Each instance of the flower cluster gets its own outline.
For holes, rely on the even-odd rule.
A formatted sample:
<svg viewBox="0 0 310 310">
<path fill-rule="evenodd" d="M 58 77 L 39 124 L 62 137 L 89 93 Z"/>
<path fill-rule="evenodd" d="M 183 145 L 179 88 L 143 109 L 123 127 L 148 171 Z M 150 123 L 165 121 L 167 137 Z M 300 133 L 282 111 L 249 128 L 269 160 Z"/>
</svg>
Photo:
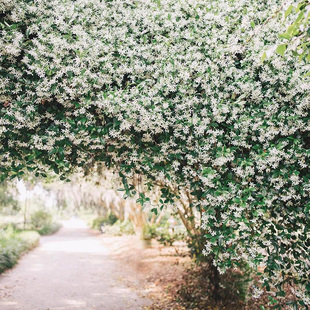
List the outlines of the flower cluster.
<svg viewBox="0 0 310 310">
<path fill-rule="evenodd" d="M 269 289 L 276 287 L 278 296 L 284 296 L 283 285 L 289 282 L 296 282 L 296 295 L 302 305 L 309 302 L 310 232 L 310 173 L 308 164 L 310 159 L 310 100 L 309 65 L 298 63 L 292 58 L 273 55 L 261 62 L 261 57 L 264 52 L 279 42 L 278 34 L 284 31 L 280 18 L 270 19 L 270 12 L 276 12 L 281 6 L 281 0 L 258 1 L 254 0 L 179 0 L 108 0 L 13 0 L 0 2 L 0 171 L 2 178 L 19 176 L 28 171 L 44 174 L 46 165 L 61 175 L 68 173 L 78 166 L 90 166 L 97 162 L 120 169 L 123 179 L 132 173 L 142 174 L 150 180 L 158 180 L 163 184 L 176 184 L 179 189 L 189 190 L 194 198 L 196 207 L 203 210 L 204 228 L 207 232 L 205 253 L 215 255 L 215 263 L 222 271 L 242 259 L 252 266 L 265 265 L 264 285 Z"/>
</svg>

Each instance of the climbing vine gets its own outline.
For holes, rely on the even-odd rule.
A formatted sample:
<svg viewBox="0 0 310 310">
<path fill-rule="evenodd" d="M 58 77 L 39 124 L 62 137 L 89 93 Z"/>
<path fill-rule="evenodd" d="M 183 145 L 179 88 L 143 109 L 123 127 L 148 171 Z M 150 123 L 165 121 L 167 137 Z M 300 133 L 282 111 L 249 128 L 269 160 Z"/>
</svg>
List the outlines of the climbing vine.
<svg viewBox="0 0 310 310">
<path fill-rule="evenodd" d="M 5 0 L 0 2 L 0 171 L 2 179 L 19 177 L 29 171 L 43 177 L 50 168 L 64 179 L 79 166 L 88 169 L 100 163 L 119 171 L 127 194 L 135 190 L 129 180 L 134 174 L 143 175 L 149 186 L 154 182 L 161 183 L 162 204 L 171 204 L 180 199 L 182 193 L 188 193 L 189 206 L 200 211 L 203 217 L 202 229 L 206 231 L 204 255 L 213 255 L 215 265 L 222 272 L 244 260 L 252 267 L 265 266 L 261 282 L 279 302 L 286 293 L 284 286 L 290 284 L 296 305 L 310 305 L 309 262 L 310 171 L 308 166 L 310 153 L 309 79 L 306 75 L 310 66 L 296 62 L 294 56 L 273 55 L 261 61 L 261 54 L 270 47 L 281 44 L 278 34 L 285 32 L 285 26 L 279 17 L 268 21 L 270 12 L 276 12 L 282 3 L 277 0 L 258 1 L 148 0 L 141 1 L 99 0 Z M 254 296 L 259 297 L 261 289 L 257 288 Z"/>
</svg>

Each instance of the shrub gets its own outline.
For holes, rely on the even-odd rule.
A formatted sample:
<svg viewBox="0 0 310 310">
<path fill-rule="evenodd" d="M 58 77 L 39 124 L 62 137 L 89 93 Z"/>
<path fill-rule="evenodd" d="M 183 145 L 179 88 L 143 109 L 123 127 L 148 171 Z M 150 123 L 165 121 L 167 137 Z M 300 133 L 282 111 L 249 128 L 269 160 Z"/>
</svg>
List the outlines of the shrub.
<svg viewBox="0 0 310 310">
<path fill-rule="evenodd" d="M 39 234 L 34 231 L 24 231 L 20 232 L 16 231 L 10 226 L 4 230 L 0 230 L 0 273 L 4 272 L 5 270 L 13 267 L 17 262 L 20 256 L 33 248 L 38 245 L 39 239 Z"/>
<path fill-rule="evenodd" d="M 243 271 L 230 269 L 225 275 L 220 275 L 218 280 L 219 282 L 219 287 L 216 292 L 217 296 L 214 296 L 214 285 L 212 271 L 212 264 L 204 262 L 195 264 L 188 268 L 183 276 L 183 279 L 177 285 L 177 292 L 176 297 L 181 305 L 186 309 L 218 309 L 241 310 L 249 309 L 245 306 L 247 305 L 248 290 L 252 280 L 251 275 L 251 271 L 247 265 L 243 263 Z M 253 309 L 259 309 L 259 305 L 255 304 Z"/>
<path fill-rule="evenodd" d="M 135 234 L 134 228 L 132 222 L 128 220 L 122 221 L 118 220 L 111 226 L 105 226 L 102 228 L 102 232 L 105 233 L 117 236 Z"/>
<path fill-rule="evenodd" d="M 157 236 L 156 231 L 156 225 L 152 225 L 148 224 L 143 227 L 142 234 L 141 238 L 145 240 L 149 240 L 155 238 Z"/>
<path fill-rule="evenodd" d="M 102 226 L 108 225 L 112 225 L 116 223 L 118 219 L 114 214 L 110 213 L 108 216 L 104 217 L 97 217 L 97 218 L 93 220 L 92 224 L 92 228 L 100 230 Z"/>
<path fill-rule="evenodd" d="M 47 225 L 50 225 L 52 221 L 52 215 L 45 211 L 41 210 L 36 212 L 31 215 L 31 226 L 35 229 L 40 229 Z"/>
<path fill-rule="evenodd" d="M 40 238 L 37 232 L 35 231 L 23 231 L 17 233 L 17 238 L 20 239 L 22 244 L 20 253 L 22 254 L 22 253 L 31 249 L 38 245 L 39 239 Z"/>
<path fill-rule="evenodd" d="M 54 224 L 52 215 L 45 211 L 41 210 L 36 212 L 31 215 L 31 225 L 32 229 L 36 230 L 40 235 L 50 235 L 57 232 L 60 228 L 62 225 L 59 223 L 55 223 Z"/>
<path fill-rule="evenodd" d="M 41 235 L 50 235 L 55 233 L 63 226 L 59 223 L 47 223 L 49 224 L 45 224 L 44 226 L 37 230 L 37 232 Z"/>
<path fill-rule="evenodd" d="M 172 246 L 175 241 L 180 240 L 185 240 L 186 238 L 186 233 L 184 229 L 180 227 L 176 227 L 173 229 L 169 228 L 166 224 L 165 226 L 161 226 L 157 227 L 156 232 L 156 240 L 164 245 L 168 245 Z"/>
</svg>

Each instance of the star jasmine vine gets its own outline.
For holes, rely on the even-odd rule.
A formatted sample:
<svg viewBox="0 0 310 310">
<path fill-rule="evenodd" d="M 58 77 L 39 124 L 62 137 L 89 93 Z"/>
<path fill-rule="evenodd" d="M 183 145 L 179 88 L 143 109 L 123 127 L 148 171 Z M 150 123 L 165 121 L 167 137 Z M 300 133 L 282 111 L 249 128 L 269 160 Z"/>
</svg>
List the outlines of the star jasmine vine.
<svg viewBox="0 0 310 310">
<path fill-rule="evenodd" d="M 215 265 L 222 272 L 244 260 L 254 269 L 265 266 L 261 282 L 280 302 L 289 287 L 300 306 L 310 306 L 310 281 L 309 277 L 310 257 L 310 180 L 309 162 L 310 152 L 310 101 L 309 64 L 295 62 L 294 56 L 267 55 L 260 61 L 264 52 L 280 43 L 278 34 L 285 31 L 281 16 L 269 19 L 271 12 L 277 12 L 282 5 L 280 0 L 255 1 L 251 0 L 156 0 L 48 0 L 0 0 L 0 170 L 2 179 L 21 176 L 29 171 L 44 176 L 49 168 L 64 177 L 78 167 L 85 167 L 101 163 L 120 171 L 127 193 L 132 189 L 126 180 L 135 173 L 143 175 L 147 181 L 160 183 L 167 203 L 172 203 L 180 198 L 179 194 L 187 190 L 191 196 L 191 207 L 200 210 L 203 215 L 202 230 L 206 232 L 204 254 L 213 256 Z M 256 288 L 254 294 L 257 298 L 263 290 Z"/>
</svg>

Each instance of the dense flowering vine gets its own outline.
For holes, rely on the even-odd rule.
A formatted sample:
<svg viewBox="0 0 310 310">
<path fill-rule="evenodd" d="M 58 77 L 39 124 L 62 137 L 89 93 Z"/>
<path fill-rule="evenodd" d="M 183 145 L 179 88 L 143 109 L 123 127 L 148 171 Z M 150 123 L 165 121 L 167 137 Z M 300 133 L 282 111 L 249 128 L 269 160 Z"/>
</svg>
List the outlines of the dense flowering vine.
<svg viewBox="0 0 310 310">
<path fill-rule="evenodd" d="M 189 190 L 193 198 L 191 206 L 202 211 L 206 233 L 205 254 L 214 254 L 214 262 L 222 272 L 243 259 L 255 268 L 259 265 L 266 266 L 261 280 L 267 289 L 276 288 L 277 297 L 285 296 L 284 285 L 294 283 L 291 290 L 301 305 L 309 305 L 310 235 L 309 231 L 310 201 L 310 128 L 309 65 L 298 63 L 289 56 L 272 55 L 261 62 L 261 53 L 280 43 L 278 34 L 284 31 L 280 17 L 269 20 L 270 12 L 277 12 L 282 4 L 280 0 L 230 0 L 142 0 L 75 0 L 1 0 L 0 5 L 0 170 L 2 178 L 20 176 L 30 170 L 43 175 L 48 167 L 63 176 L 78 166 L 84 167 L 99 162 L 120 168 L 126 190 L 130 190 L 125 177 L 135 172 L 167 186 L 162 192 L 169 203 L 178 198 L 171 190 L 171 184 L 177 184 L 178 191 Z"/>
</svg>

